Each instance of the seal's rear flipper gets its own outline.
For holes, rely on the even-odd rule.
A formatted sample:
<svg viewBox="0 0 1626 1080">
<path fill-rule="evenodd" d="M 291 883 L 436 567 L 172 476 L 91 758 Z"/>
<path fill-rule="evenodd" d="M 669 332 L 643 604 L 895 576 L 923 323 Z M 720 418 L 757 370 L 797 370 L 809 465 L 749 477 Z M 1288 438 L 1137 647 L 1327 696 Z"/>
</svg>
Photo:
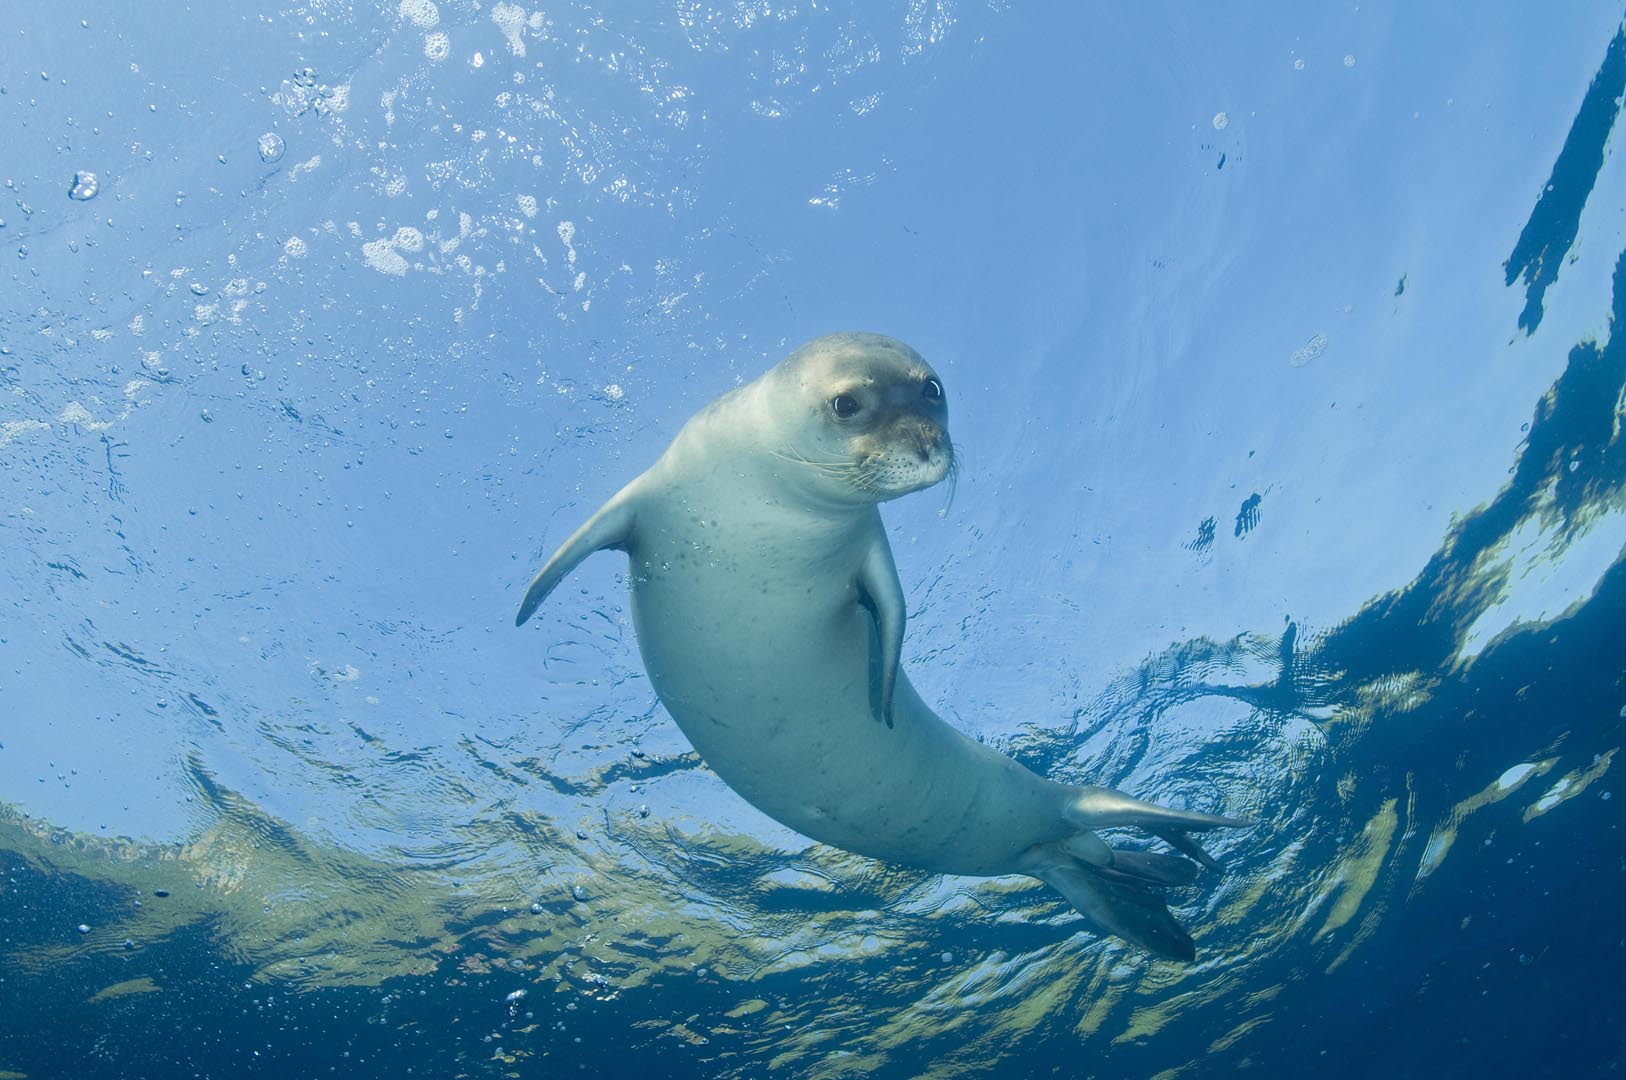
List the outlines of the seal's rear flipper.
<svg viewBox="0 0 1626 1080">
<path fill-rule="evenodd" d="M 1090 830 L 1114 827 L 1132 827 L 1151 832 L 1208 869 L 1219 870 L 1221 865 L 1186 833 L 1225 828 L 1244 828 L 1253 825 L 1251 821 L 1201 813 L 1175 810 L 1139 800 L 1112 789 L 1096 787 L 1079 787 L 1063 813 L 1068 822 L 1082 829 Z"/>
<path fill-rule="evenodd" d="M 1100 929 L 1117 936 L 1159 958 L 1185 962 L 1193 961 L 1196 955 L 1193 941 L 1171 914 L 1162 898 L 1151 888 L 1134 880 L 1130 875 L 1098 870 L 1084 863 L 1061 856 L 1044 860 L 1029 871 L 1058 891 L 1082 914 Z"/>
<path fill-rule="evenodd" d="M 602 507 L 557 550 L 531 582 L 516 615 L 515 626 L 523 625 L 562 579 L 593 552 L 605 549 L 625 550 L 631 539 L 635 522 L 628 489 L 624 489 Z"/>
</svg>

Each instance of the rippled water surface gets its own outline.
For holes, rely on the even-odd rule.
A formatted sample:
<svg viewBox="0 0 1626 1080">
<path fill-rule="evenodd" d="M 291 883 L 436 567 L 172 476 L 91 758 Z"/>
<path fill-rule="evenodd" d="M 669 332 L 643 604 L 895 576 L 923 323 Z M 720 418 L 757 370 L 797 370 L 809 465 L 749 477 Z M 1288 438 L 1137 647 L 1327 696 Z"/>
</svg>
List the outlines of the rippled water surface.
<svg viewBox="0 0 1626 1080">
<path fill-rule="evenodd" d="M 1398 4 L 1212 10 L 928 0 L 899 3 L 312 3 L 17 8 L 0 33 L 0 1077 L 404 1075 L 935 1076 L 1602 1075 L 1621 1067 L 1625 845 L 1617 789 L 1626 689 L 1626 179 L 1619 149 L 1626 43 L 1619 0 L 1457 13 Z M 1034 880 L 943 878 L 818 846 L 757 813 L 708 770 L 655 700 L 637 655 L 620 556 L 592 558 L 522 631 L 511 615 L 540 559 L 662 449 L 688 415 L 811 337 L 856 327 L 905 338 L 945 376 L 960 480 L 884 508 L 909 607 L 908 674 L 942 716 L 1050 776 L 1257 820 L 1214 845 L 1227 868 L 1173 897 L 1201 957 L 1178 966 L 1101 936 Z"/>
</svg>

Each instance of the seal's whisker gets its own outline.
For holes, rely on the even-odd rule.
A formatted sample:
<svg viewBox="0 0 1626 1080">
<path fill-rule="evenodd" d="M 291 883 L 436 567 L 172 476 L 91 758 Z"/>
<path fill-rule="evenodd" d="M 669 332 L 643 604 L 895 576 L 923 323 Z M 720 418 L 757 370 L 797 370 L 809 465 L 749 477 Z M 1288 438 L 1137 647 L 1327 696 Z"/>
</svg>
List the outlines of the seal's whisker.
<svg viewBox="0 0 1626 1080">
<path fill-rule="evenodd" d="M 847 461 L 818 461 L 810 459 L 798 452 L 786 453 L 776 450 L 770 450 L 772 455 L 783 460 L 805 466 L 823 475 L 845 482 L 857 490 L 869 494 L 877 493 L 879 489 L 873 469 L 866 463 Z"/>
<path fill-rule="evenodd" d="M 770 451 L 774 456 L 781 459 L 818 468 L 828 468 L 857 469 L 862 467 L 859 463 L 850 461 L 816 461 L 799 454 L 788 454 L 778 451 Z"/>
<path fill-rule="evenodd" d="M 946 517 L 951 510 L 957 491 L 957 485 L 961 467 L 961 456 L 957 448 L 953 443 L 949 441 L 948 446 L 949 459 L 947 473 L 947 494 L 943 505 L 938 512 L 939 517 Z"/>
</svg>

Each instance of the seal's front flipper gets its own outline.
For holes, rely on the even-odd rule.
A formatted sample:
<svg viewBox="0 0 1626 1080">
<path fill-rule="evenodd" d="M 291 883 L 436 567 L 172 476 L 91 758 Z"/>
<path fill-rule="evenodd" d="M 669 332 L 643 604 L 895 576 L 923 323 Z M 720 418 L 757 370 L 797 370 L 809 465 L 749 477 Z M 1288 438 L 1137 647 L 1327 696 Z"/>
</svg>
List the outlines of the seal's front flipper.
<svg viewBox="0 0 1626 1080">
<path fill-rule="evenodd" d="M 1086 863 L 1053 852 L 1028 871 L 1057 890 L 1082 914 L 1100 929 L 1117 936 L 1159 958 L 1187 962 L 1193 961 L 1196 955 L 1193 941 L 1175 919 L 1159 894 L 1127 873 L 1102 872 Z"/>
<path fill-rule="evenodd" d="M 625 550 L 631 539 L 635 522 L 632 504 L 626 488 L 602 507 L 557 550 L 531 582 L 516 615 L 515 626 L 523 625 L 562 579 L 593 552 L 605 549 Z"/>
<path fill-rule="evenodd" d="M 875 619 L 880 650 L 880 694 L 879 717 L 889 728 L 893 726 L 892 709 L 896 685 L 901 663 L 901 649 L 906 618 L 905 601 L 889 545 L 882 530 L 876 529 L 875 537 L 860 569 L 858 581 L 861 597 Z"/>
</svg>

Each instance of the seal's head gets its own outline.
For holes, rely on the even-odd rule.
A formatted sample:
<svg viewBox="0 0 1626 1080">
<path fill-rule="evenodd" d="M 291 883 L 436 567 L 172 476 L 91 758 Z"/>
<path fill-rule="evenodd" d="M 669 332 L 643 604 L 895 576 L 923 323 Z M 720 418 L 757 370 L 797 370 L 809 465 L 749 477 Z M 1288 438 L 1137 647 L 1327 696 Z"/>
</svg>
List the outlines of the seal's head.
<svg viewBox="0 0 1626 1080">
<path fill-rule="evenodd" d="M 937 484 L 949 474 L 955 457 L 947 429 L 947 401 L 942 381 L 918 353 L 897 339 L 870 333 L 843 333 L 820 338 L 799 348 L 777 367 L 766 389 L 777 397 L 775 408 L 781 418 L 788 412 L 796 418 L 776 454 L 808 468 L 797 470 L 822 496 L 842 502 L 872 503 L 887 500 Z"/>
</svg>

